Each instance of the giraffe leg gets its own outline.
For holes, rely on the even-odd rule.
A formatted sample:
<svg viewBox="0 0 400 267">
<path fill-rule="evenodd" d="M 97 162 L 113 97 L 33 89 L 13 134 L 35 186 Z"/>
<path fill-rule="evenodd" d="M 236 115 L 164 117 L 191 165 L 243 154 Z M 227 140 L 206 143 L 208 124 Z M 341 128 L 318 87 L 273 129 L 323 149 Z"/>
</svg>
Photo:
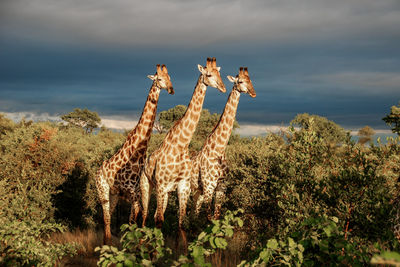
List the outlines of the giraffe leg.
<svg viewBox="0 0 400 267">
<path fill-rule="evenodd" d="M 204 200 L 204 196 L 201 191 L 197 191 L 194 196 L 195 210 L 195 214 L 198 215 L 200 211 L 202 204 Z"/>
<path fill-rule="evenodd" d="M 139 214 L 140 208 L 139 200 L 135 199 L 131 201 L 131 208 L 129 220 L 129 224 L 131 225 L 135 223 L 136 223 L 138 214 Z"/>
<path fill-rule="evenodd" d="M 101 174 L 96 175 L 96 185 L 99 197 L 102 207 L 103 211 L 104 227 L 104 238 L 103 243 L 108 245 L 112 245 L 111 238 L 111 227 L 110 229 L 111 221 L 110 196 L 110 186 Z"/>
<path fill-rule="evenodd" d="M 109 195 L 110 215 L 110 223 L 111 223 L 112 217 L 118 203 L 119 198 L 118 195 L 119 194 L 113 194 L 111 191 Z M 114 226 L 115 229 L 112 231 L 118 232 L 118 230 L 119 230 L 117 226 Z M 111 230 L 111 224 L 110 225 L 110 232 Z M 117 223 L 118 225 L 118 220 Z"/>
<path fill-rule="evenodd" d="M 106 202 L 102 203 L 103 212 L 104 224 L 104 241 L 103 243 L 107 245 L 111 245 L 111 227 L 110 229 L 111 221 L 110 210 L 109 206 L 109 202 Z"/>
<path fill-rule="evenodd" d="M 217 220 L 218 220 L 220 216 L 221 208 L 223 202 L 225 198 L 226 186 L 225 179 L 220 179 L 218 182 L 215 192 L 216 192 L 215 197 L 214 218 L 212 219 Z"/>
<path fill-rule="evenodd" d="M 183 219 L 186 214 L 186 209 L 187 203 L 190 193 L 190 178 L 186 178 L 188 179 L 182 179 L 178 184 L 178 188 L 179 208 L 179 228 L 182 229 Z"/>
<path fill-rule="evenodd" d="M 118 203 L 118 194 L 114 194 L 110 193 L 109 195 L 110 203 L 110 216 L 112 216 L 113 212 L 114 212 L 116 207 Z"/>
<path fill-rule="evenodd" d="M 130 189 L 129 194 L 129 198 L 131 206 L 129 220 L 129 224 L 131 225 L 135 223 L 136 223 L 138 214 L 140 210 L 139 197 L 137 196 L 140 196 L 140 192 L 136 192 L 134 188 L 131 188 Z M 139 190 L 141 189 L 136 187 L 135 188 L 137 188 Z"/>
<path fill-rule="evenodd" d="M 157 205 L 156 212 L 154 217 L 156 225 L 159 228 L 161 228 L 164 221 L 164 211 L 166 207 L 164 209 L 164 203 L 165 199 L 168 199 L 168 193 L 163 191 L 162 189 L 157 188 Z"/>
<path fill-rule="evenodd" d="M 213 194 L 215 190 L 216 184 L 217 183 L 208 183 L 205 188 L 203 196 L 203 203 L 206 203 L 207 211 L 207 217 L 210 221 L 211 219 L 211 203 Z"/>
<path fill-rule="evenodd" d="M 169 196 L 167 192 L 164 196 L 163 203 L 163 213 L 164 215 L 168 204 L 168 198 Z"/>
<path fill-rule="evenodd" d="M 186 214 L 186 211 L 187 201 L 189 197 L 190 193 L 190 179 L 182 179 L 178 184 L 178 188 L 179 208 L 179 236 L 181 241 L 182 239 L 182 245 L 184 249 L 184 253 L 186 256 L 188 252 L 187 249 L 188 245 L 185 231 L 183 228 L 183 219 Z"/>
<path fill-rule="evenodd" d="M 148 208 L 151 192 L 151 185 L 146 175 L 145 176 L 145 171 L 143 171 L 140 180 L 140 186 L 142 202 L 142 227 L 145 227 L 145 225 L 148 213 Z"/>
</svg>

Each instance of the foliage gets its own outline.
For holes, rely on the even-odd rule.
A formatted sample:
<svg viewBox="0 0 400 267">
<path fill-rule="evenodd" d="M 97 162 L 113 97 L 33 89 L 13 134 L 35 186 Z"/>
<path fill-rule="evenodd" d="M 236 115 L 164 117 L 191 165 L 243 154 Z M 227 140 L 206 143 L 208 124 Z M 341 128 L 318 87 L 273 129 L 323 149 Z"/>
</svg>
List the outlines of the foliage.
<svg viewBox="0 0 400 267">
<path fill-rule="evenodd" d="M 311 129 L 315 132 L 318 137 L 323 138 L 326 142 L 331 143 L 341 143 L 345 142 L 349 137 L 348 133 L 341 127 L 332 121 L 328 120 L 327 118 L 316 115 L 310 115 L 307 113 L 302 113 L 304 114 L 299 114 L 291 121 L 290 125 L 298 125 L 301 129 L 306 130 Z"/>
<path fill-rule="evenodd" d="M 197 239 L 190 243 L 188 247 L 189 252 L 189 256 L 181 255 L 178 261 L 174 261 L 174 266 L 211 266 L 211 264 L 206 262 L 206 257 L 207 257 L 215 253 L 217 249 L 226 249 L 228 245 L 227 238 L 231 238 L 233 235 L 235 226 L 242 227 L 244 222 L 236 215 L 243 212 L 243 210 L 238 210 L 233 212 L 228 210 L 224 216 L 224 218 L 220 220 L 212 220 L 212 224 L 208 226 L 205 230 L 198 235 Z"/>
<path fill-rule="evenodd" d="M 189 252 L 188 256 L 181 255 L 178 261 L 170 262 L 165 256 L 171 253 L 170 249 L 164 247 L 164 239 L 161 230 L 156 228 L 139 228 L 135 225 L 123 225 L 120 229 L 124 232 L 121 238 L 122 250 L 112 246 L 106 246 L 98 247 L 94 250 L 100 252 L 100 258 L 98 262 L 98 266 L 109 266 L 114 264 L 117 266 L 151 266 L 155 264 L 161 264 L 164 266 L 169 263 L 172 266 L 211 266 L 211 264 L 206 262 L 206 258 L 215 253 L 219 249 L 226 249 L 228 245 L 227 239 L 233 236 L 235 226 L 242 227 L 243 222 L 237 215 L 243 211 L 239 210 L 233 212 L 227 211 L 223 219 L 219 220 L 213 220 L 211 225 L 198 235 L 197 239 L 190 243 L 188 247 Z"/>
<path fill-rule="evenodd" d="M 260 266 L 264 265 L 268 263 L 268 266 L 279 266 L 284 265 L 293 266 L 301 266 L 303 262 L 303 254 L 304 248 L 301 244 L 297 244 L 293 239 L 289 237 L 287 242 L 280 240 L 279 242 L 275 239 L 268 240 L 266 247 L 262 249 L 257 259 L 251 262 L 248 262 L 244 260 L 238 266 Z"/>
<path fill-rule="evenodd" d="M 61 116 L 61 119 L 65 121 L 70 125 L 77 127 L 80 127 L 84 129 L 86 133 L 91 133 L 94 129 L 99 127 L 101 120 L 97 112 L 94 112 L 89 110 L 85 108 L 85 109 L 76 108 L 71 112 L 67 114 Z"/>
<path fill-rule="evenodd" d="M 339 226 L 347 239 L 351 238 L 366 250 L 364 254 L 371 255 L 373 244 L 377 242 L 393 248 L 394 237 L 391 229 L 395 219 L 394 200 L 398 198 L 398 181 L 400 170 L 400 146 L 398 141 L 394 140 L 385 145 L 366 147 L 350 142 L 337 146 L 328 142 L 314 131 L 313 121 L 309 120 L 309 128 L 297 130 L 292 129 L 283 136 L 272 134 L 262 137 L 243 139 L 228 148 L 229 173 L 227 179 L 227 190 L 225 208 L 229 209 L 244 208 L 244 230 L 249 236 L 248 248 L 252 248 L 265 244 L 271 237 L 287 243 L 291 233 L 295 231 L 302 222 L 319 214 L 337 217 L 340 222 Z M 361 258 L 354 249 L 352 257 Z"/>
<path fill-rule="evenodd" d="M 392 127 L 392 132 L 397 134 L 400 135 L 400 104 L 399 102 L 398 106 L 393 106 L 392 105 L 390 114 L 389 114 L 383 118 L 382 118 L 385 122 L 387 124 L 391 127 Z"/>
<path fill-rule="evenodd" d="M 250 263 L 243 261 L 240 266 L 258 266 L 262 263 L 268 264 L 268 266 L 294 265 L 295 266 L 316 266 L 329 265 L 336 266 L 340 265 L 361 266 L 365 265 L 369 262 L 370 256 L 363 247 L 359 247 L 356 242 L 349 241 L 344 233 L 339 226 L 337 217 L 329 217 L 325 215 L 319 217 L 309 217 L 299 224 L 295 232 L 290 233 L 286 239 L 278 239 L 273 238 L 268 240 L 266 245 L 259 254 L 258 258 Z"/>
<path fill-rule="evenodd" d="M 0 112 L 0 139 L 3 134 L 5 134 L 10 131 L 15 127 L 15 123 L 11 120 L 7 118 L 2 114 Z"/>
<path fill-rule="evenodd" d="M 234 215 L 242 220 L 243 226 L 238 234 L 245 244 L 237 253 L 244 259 L 254 259 L 243 264 L 254 264 L 277 265 L 287 263 L 294 265 L 302 261 L 302 265 L 348 265 L 367 264 L 372 255 L 380 251 L 398 252 L 399 247 L 392 230 L 398 223 L 396 216 L 399 195 L 400 151 L 400 138 L 388 138 L 386 144 L 379 142 L 365 146 L 351 142 L 347 135 L 331 125 L 327 131 L 317 117 L 309 115 L 308 120 L 303 120 L 301 128 L 291 128 L 286 132 L 257 137 L 243 138 L 236 136 L 230 140 L 227 150 L 229 173 L 225 180 L 227 188 L 223 211 L 243 209 L 243 213 Z M 0 217 L 0 231 L 9 238 L 12 232 L 16 232 L 14 241 L 23 240 L 29 245 L 18 249 L 11 261 L 16 264 L 28 261 L 35 265 L 57 260 L 73 251 L 48 241 L 47 234 L 67 227 L 74 228 L 99 227 L 102 222 L 94 179 L 95 174 L 101 163 L 115 153 L 126 137 L 122 134 L 103 128 L 93 134 L 86 134 L 81 128 L 65 126 L 53 123 L 25 121 L 14 123 L 2 116 L 0 120 Z M 229 235 L 232 228 L 223 225 L 238 225 L 238 221 L 225 224 L 221 221 L 216 221 L 206 229 L 206 218 L 197 218 L 196 222 L 187 223 L 191 241 L 188 255 L 176 263 L 188 266 L 201 263 L 207 264 L 210 260 L 209 254 L 216 250 L 218 256 L 225 243 L 231 244 Z M 168 205 L 163 229 L 172 236 L 177 228 L 177 198 L 173 193 L 169 199 L 175 205 Z M 199 135 L 194 137 L 191 149 L 198 149 L 219 118 L 210 114 L 208 123 L 200 121 L 198 129 L 202 130 Z M 148 153 L 154 150 L 166 134 L 153 133 Z M 154 260 L 157 254 L 149 254 L 150 261 L 155 260 L 157 264 L 167 263 L 167 251 L 162 244 L 164 256 Z M 2 261 L 9 247 L 0 242 Z M 33 258 L 23 258 L 28 252 L 39 257 Z M 47 258 L 42 258 L 37 251 L 46 251 Z M 120 211 L 123 221 L 127 221 L 127 215 Z M 13 255 L 9 250 L 6 255 Z"/>
<path fill-rule="evenodd" d="M 76 254 L 77 245 L 73 244 L 59 244 L 48 241 L 49 234 L 58 231 L 64 231 L 65 228 L 60 224 L 55 223 L 48 217 L 47 212 L 51 207 L 51 203 L 48 194 L 42 194 L 47 190 L 44 186 L 39 184 L 30 186 L 20 183 L 12 188 L 6 185 L 7 180 L 0 180 L 0 252 L 0 265 L 13 266 L 31 266 L 35 265 L 40 266 L 53 266 L 56 261 L 60 260 L 63 256 Z"/>
<path fill-rule="evenodd" d="M 220 114 L 215 113 L 211 114 L 208 109 L 202 109 L 201 114 L 198 125 L 195 132 L 190 144 L 190 150 L 199 150 L 207 137 L 211 132 L 219 120 Z M 178 105 L 166 111 L 160 112 L 158 116 L 158 129 L 160 133 L 164 133 L 168 131 L 175 123 L 177 121 L 182 118 L 186 111 L 187 107 L 183 105 Z M 233 129 L 239 128 L 239 125 L 235 119 Z"/>
<path fill-rule="evenodd" d="M 367 126 L 366 126 L 362 128 L 358 131 L 359 141 L 359 143 L 363 145 L 364 144 L 371 141 L 372 140 L 372 136 L 376 133 L 375 132 L 371 127 Z"/>
<path fill-rule="evenodd" d="M 102 161 L 112 155 L 122 142 L 124 136 L 108 131 L 102 131 L 95 135 L 84 134 L 80 129 L 73 127 L 66 128 L 50 123 L 31 123 L 21 122 L 14 128 L 12 133 L 3 136 L 0 146 L 0 180 L 8 180 L 7 185 L 11 187 L 18 181 L 24 184 L 34 184 L 40 183 L 48 189 L 46 193 L 55 197 L 52 208 L 48 212 L 49 218 L 54 216 L 54 205 L 59 212 L 55 213 L 63 215 L 59 218 L 64 220 L 71 216 L 80 216 L 79 220 L 74 219 L 76 223 L 74 226 L 84 226 L 93 225 L 98 208 L 97 195 L 94 180 L 94 175 Z M 71 197 L 81 203 L 82 212 L 77 212 L 76 207 L 71 206 Z M 68 183 L 72 186 L 80 187 L 66 187 Z"/>
<path fill-rule="evenodd" d="M 176 121 L 183 117 L 187 108 L 185 105 L 178 105 L 166 111 L 161 111 L 158 115 L 158 122 L 160 129 L 160 133 L 166 132 L 173 126 Z"/>
<path fill-rule="evenodd" d="M 94 180 L 90 179 L 104 158 L 109 156 L 120 143 L 122 135 L 106 131 L 100 132 L 96 135 L 84 134 L 82 130 L 74 127 L 66 128 L 53 123 L 43 122 L 36 122 L 22 120 L 1 136 L 0 149 L 0 181 L 1 185 L 0 224 L 1 240 L 8 240 L 1 243 L 1 250 L 2 264 L 9 263 L 13 265 L 21 264 L 42 265 L 52 265 L 63 256 L 72 254 L 75 247 L 71 244 L 57 244 L 49 241 L 48 235 L 54 232 L 64 230 L 64 225 L 85 227 L 93 225 L 97 218 L 98 203 Z"/>
<path fill-rule="evenodd" d="M 124 232 L 121 238 L 122 250 L 118 250 L 116 247 L 105 245 L 101 247 L 97 247 L 94 251 L 100 251 L 100 258 L 98 262 L 98 266 L 109 266 L 114 264 L 117 266 L 151 266 L 171 250 L 164 248 L 164 239 L 161 230 L 157 228 L 138 228 L 136 224 L 130 226 L 127 224 L 121 225 L 121 231 Z"/>
<path fill-rule="evenodd" d="M 378 255 L 379 254 L 377 254 L 373 256 L 371 260 L 371 264 L 381 265 L 388 266 L 400 266 L 400 253 L 396 252 L 389 251 L 385 251 Z"/>
</svg>

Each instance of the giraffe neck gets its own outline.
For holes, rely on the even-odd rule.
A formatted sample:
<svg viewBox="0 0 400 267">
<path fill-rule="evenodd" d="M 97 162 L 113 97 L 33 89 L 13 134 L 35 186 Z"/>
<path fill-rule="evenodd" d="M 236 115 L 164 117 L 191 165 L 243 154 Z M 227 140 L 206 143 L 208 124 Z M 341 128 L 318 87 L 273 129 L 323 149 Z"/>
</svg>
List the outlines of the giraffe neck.
<svg viewBox="0 0 400 267">
<path fill-rule="evenodd" d="M 174 125 L 170 132 L 170 136 L 177 137 L 178 144 L 184 147 L 188 147 L 189 144 L 196 129 L 200 117 L 203 104 L 207 87 L 204 83 L 202 74 L 200 75 L 190 102 L 186 111 L 182 118 Z"/>
<path fill-rule="evenodd" d="M 135 128 L 129 133 L 125 142 L 123 146 L 117 154 L 120 154 L 118 158 L 119 158 L 123 161 L 127 162 L 138 147 L 144 148 L 144 150 L 139 153 L 145 153 L 145 150 L 152 131 L 156 115 L 157 106 L 160 92 L 160 88 L 159 88 L 154 81 L 145 104 L 140 118 Z"/>
<path fill-rule="evenodd" d="M 234 123 L 238 104 L 240 99 L 240 92 L 233 89 L 229 96 L 222 115 L 221 115 L 220 119 L 216 125 L 214 129 L 207 139 L 206 143 L 204 144 L 215 143 L 215 150 L 219 151 L 219 152 L 223 153 L 225 149 L 230 138 Z"/>
</svg>

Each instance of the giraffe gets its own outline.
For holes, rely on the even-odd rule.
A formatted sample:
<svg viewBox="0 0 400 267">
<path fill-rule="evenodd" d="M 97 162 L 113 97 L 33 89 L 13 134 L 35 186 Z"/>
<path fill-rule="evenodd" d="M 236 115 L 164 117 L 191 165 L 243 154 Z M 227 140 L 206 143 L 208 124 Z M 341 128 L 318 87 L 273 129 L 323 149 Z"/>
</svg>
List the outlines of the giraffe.
<svg viewBox="0 0 400 267">
<path fill-rule="evenodd" d="M 119 198 L 129 201 L 131 204 L 131 209 L 129 221 L 131 223 L 136 220 L 140 207 L 139 203 L 140 193 L 139 183 L 138 178 L 145 162 L 147 145 L 152 131 L 156 113 L 159 96 L 161 89 L 166 89 L 172 96 L 174 92 L 168 71 L 165 65 L 157 65 L 157 70 L 155 75 L 147 75 L 153 82 L 151 87 L 141 116 L 135 128 L 129 133 L 123 146 L 109 159 L 103 162 L 95 178 L 100 201 L 103 209 L 104 225 L 104 244 L 111 244 L 111 229 L 110 231 L 111 216 L 115 208 Z"/>
<path fill-rule="evenodd" d="M 189 155 L 188 147 L 199 120 L 206 92 L 207 86 L 215 87 L 222 92 L 226 92 L 225 86 L 220 75 L 220 67 L 216 67 L 216 58 L 208 58 L 206 67 L 198 65 L 200 73 L 192 98 L 185 113 L 181 119 L 176 122 L 166 135 L 162 143 L 158 149 L 153 152 L 147 160 L 140 179 L 140 184 L 142 196 L 143 218 L 143 226 L 145 225 L 148 209 L 149 200 L 152 187 L 155 187 L 157 195 L 157 207 L 155 217 L 156 226 L 161 227 L 164 220 L 164 214 L 168 200 L 168 193 L 177 189 L 179 201 L 179 229 L 183 231 L 182 226 L 183 218 L 186 211 L 186 206 L 190 191 L 191 162 Z"/>
<path fill-rule="evenodd" d="M 234 83 L 232 90 L 229 96 L 222 115 L 213 130 L 207 138 L 201 150 L 192 157 L 192 172 L 191 185 L 192 189 L 195 193 L 194 197 L 195 209 L 196 214 L 199 213 L 202 203 L 206 202 L 208 214 L 208 219 L 211 220 L 211 201 L 215 190 L 216 194 L 215 201 L 214 219 L 218 219 L 220 214 L 221 203 L 224 196 L 225 189 L 224 180 L 226 178 L 227 166 L 225 152 L 227 144 L 231 134 L 241 93 L 246 93 L 255 98 L 256 94 L 249 76 L 247 68 L 240 67 L 239 74 L 235 77 L 227 76 L 230 81 Z"/>
</svg>

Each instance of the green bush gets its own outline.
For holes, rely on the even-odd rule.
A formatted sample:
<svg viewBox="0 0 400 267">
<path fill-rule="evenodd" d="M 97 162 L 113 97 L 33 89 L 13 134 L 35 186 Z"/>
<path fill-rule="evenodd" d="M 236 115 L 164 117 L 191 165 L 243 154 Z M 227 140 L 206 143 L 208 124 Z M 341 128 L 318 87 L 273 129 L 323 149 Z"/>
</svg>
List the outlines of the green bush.
<svg viewBox="0 0 400 267">
<path fill-rule="evenodd" d="M 135 224 L 130 226 L 126 224 L 121 227 L 121 231 L 124 232 L 121 238 L 122 250 L 112 246 L 105 245 L 101 247 L 98 247 L 94 250 L 100 252 L 100 257 L 98 262 L 98 266 L 109 266 L 113 265 L 120 266 L 152 266 L 156 264 L 164 266 L 211 266 L 211 264 L 206 262 L 206 258 L 217 252 L 217 249 L 226 249 L 228 245 L 227 238 L 233 237 L 235 226 L 242 227 L 243 222 L 237 215 L 243 211 L 239 210 L 234 212 L 228 211 L 222 220 L 213 220 L 211 224 L 202 232 L 198 236 L 194 241 L 189 244 L 188 249 L 189 253 L 188 256 L 181 255 L 177 261 L 172 261 L 167 256 L 171 254 L 171 249 L 164 247 L 164 238 L 160 229 L 154 228 L 138 228 Z"/>
<path fill-rule="evenodd" d="M 248 248 L 254 251 L 254 247 L 264 244 L 271 238 L 276 238 L 287 244 L 289 232 L 293 232 L 302 222 L 317 215 L 333 216 L 338 218 L 340 223 L 338 226 L 345 235 L 351 234 L 351 240 L 365 247 L 371 247 L 376 242 L 390 249 L 396 246 L 392 230 L 397 208 L 394 204 L 399 195 L 398 185 L 400 160 L 400 141 L 394 139 L 385 145 L 366 147 L 348 141 L 341 144 L 330 143 L 313 130 L 313 121 L 311 120 L 308 128 L 297 130 L 293 128 L 283 134 L 270 134 L 264 137 L 257 137 L 238 140 L 228 148 L 229 173 L 227 179 L 227 193 L 224 205 L 225 209 L 244 208 L 243 218 L 245 223 L 243 229 L 249 237 Z"/>
<path fill-rule="evenodd" d="M 30 266 L 34 265 L 41 266 L 52 266 L 63 257 L 67 255 L 72 255 L 76 253 L 77 244 L 59 244 L 51 242 L 49 239 L 50 234 L 59 231 L 63 231 L 66 229 L 62 225 L 54 222 L 48 214 L 51 209 L 50 194 L 46 194 L 47 190 L 42 184 L 30 185 L 19 183 L 15 187 L 11 188 L 6 185 L 6 180 L 0 180 L 0 187 L 0 265 L 13 266 Z"/>
<path fill-rule="evenodd" d="M 112 246 L 105 245 L 101 247 L 98 247 L 94 250 L 100 252 L 100 257 L 98 262 L 98 266 L 109 266 L 114 264 L 117 266 L 151 266 L 155 263 L 167 253 L 171 251 L 164 248 L 164 239 L 161 230 L 157 228 L 138 228 L 136 224 L 130 225 L 125 224 L 120 227 L 123 234 L 121 238 L 122 250 Z"/>
</svg>

